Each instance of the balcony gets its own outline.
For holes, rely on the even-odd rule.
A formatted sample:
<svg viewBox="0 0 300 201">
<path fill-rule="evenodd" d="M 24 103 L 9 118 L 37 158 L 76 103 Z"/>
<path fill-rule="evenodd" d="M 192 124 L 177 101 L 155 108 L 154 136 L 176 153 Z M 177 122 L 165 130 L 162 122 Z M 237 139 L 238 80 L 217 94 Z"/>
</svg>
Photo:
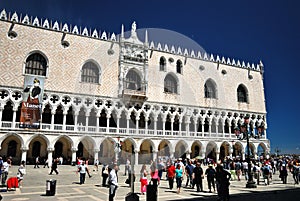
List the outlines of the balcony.
<svg viewBox="0 0 300 201">
<path fill-rule="evenodd" d="M 123 128 L 108 127 L 103 127 L 89 126 L 79 125 L 75 126 L 75 125 L 50 124 L 46 124 L 42 123 L 40 127 L 39 131 L 43 131 L 48 134 L 51 134 L 51 132 L 58 132 L 62 133 L 63 132 L 76 134 L 80 133 L 99 134 L 115 135 L 130 136 L 142 137 L 140 136 L 150 137 L 159 136 L 157 137 L 183 138 L 206 139 L 233 139 L 231 140 L 237 139 L 236 134 L 222 133 L 196 132 L 180 131 L 161 130 L 145 129 Z M 12 122 L 8 122 L 2 121 L 1 124 L 0 131 L 12 131 L 10 130 L 19 131 L 25 130 L 28 131 L 36 131 L 36 129 L 29 129 L 19 128 L 19 122 L 14 123 Z M 267 136 L 263 135 L 260 139 L 250 138 L 252 140 L 265 140 Z"/>
<path fill-rule="evenodd" d="M 147 99 L 146 94 L 146 86 L 148 86 L 144 83 L 139 83 L 127 81 L 124 81 L 124 85 L 123 93 L 122 95 L 124 99 L 127 99 L 137 101 L 142 101 L 142 102 L 146 100 Z"/>
</svg>

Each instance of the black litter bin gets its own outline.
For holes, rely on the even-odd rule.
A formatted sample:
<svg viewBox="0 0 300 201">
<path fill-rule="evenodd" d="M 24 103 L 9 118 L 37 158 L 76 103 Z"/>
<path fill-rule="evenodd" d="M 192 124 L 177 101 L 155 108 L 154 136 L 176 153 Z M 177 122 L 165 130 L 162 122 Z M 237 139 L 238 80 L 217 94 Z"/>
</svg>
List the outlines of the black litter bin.
<svg viewBox="0 0 300 201">
<path fill-rule="evenodd" d="M 56 191 L 56 180 L 49 179 L 51 180 L 46 180 L 46 196 L 54 196 Z"/>
<path fill-rule="evenodd" d="M 128 193 L 126 197 L 125 196 L 125 201 L 139 201 L 139 196 L 135 193 Z"/>
<path fill-rule="evenodd" d="M 158 186 L 157 185 L 157 181 L 153 181 L 152 179 L 153 184 L 151 184 L 151 182 L 147 185 L 146 190 L 146 201 L 157 201 L 157 190 Z"/>
</svg>

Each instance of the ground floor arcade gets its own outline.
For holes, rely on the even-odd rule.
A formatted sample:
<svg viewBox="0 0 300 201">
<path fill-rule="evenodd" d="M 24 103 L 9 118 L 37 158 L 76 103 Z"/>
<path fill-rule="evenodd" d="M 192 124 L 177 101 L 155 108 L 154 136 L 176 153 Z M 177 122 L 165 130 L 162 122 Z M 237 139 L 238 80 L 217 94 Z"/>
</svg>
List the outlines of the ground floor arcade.
<svg viewBox="0 0 300 201">
<path fill-rule="evenodd" d="M 64 157 L 64 164 L 70 164 L 75 161 L 77 157 L 83 157 L 89 159 L 92 164 L 96 158 L 102 163 L 108 163 L 117 160 L 122 164 L 128 158 L 135 164 L 151 163 L 149 162 L 158 158 L 193 158 L 195 157 L 204 158 L 208 157 L 217 161 L 227 156 L 245 158 L 247 148 L 247 144 L 245 140 L 230 140 L 206 138 L 202 139 L 188 138 L 164 138 L 158 137 L 158 138 L 119 136 L 97 135 L 79 134 L 81 133 L 70 135 L 66 134 L 46 133 L 39 132 L 33 133 L 29 132 L 27 133 L 8 132 L 0 134 L 0 155 L 3 157 L 12 156 L 14 164 L 18 164 L 21 160 L 25 160 L 29 164 L 34 162 L 35 157 L 49 158 L 51 162 L 53 158 Z M 251 156 L 256 157 L 263 154 L 265 155 L 269 153 L 269 141 L 265 140 L 250 141 Z"/>
</svg>

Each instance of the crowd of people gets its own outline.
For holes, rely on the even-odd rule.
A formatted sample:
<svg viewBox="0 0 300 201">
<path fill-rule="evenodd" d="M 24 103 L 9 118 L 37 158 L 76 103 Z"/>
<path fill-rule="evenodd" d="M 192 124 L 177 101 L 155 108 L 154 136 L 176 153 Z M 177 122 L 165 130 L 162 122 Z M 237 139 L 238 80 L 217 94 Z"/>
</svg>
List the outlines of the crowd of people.
<svg viewBox="0 0 300 201">
<path fill-rule="evenodd" d="M 279 177 L 283 184 L 287 184 L 287 176 L 291 173 L 293 180 L 289 183 L 299 184 L 300 178 L 300 159 L 295 157 L 286 157 L 282 156 L 266 158 L 261 157 L 256 160 L 250 159 L 250 166 L 247 161 L 236 158 L 226 157 L 224 160 L 216 162 L 210 159 L 185 159 L 169 160 L 158 159 L 158 161 L 153 161 L 149 164 L 143 164 L 138 172 L 132 172 L 131 161 L 127 158 L 123 176 L 128 176 L 125 182 L 130 187 L 135 180 L 135 175 L 139 174 L 140 190 L 141 195 L 147 194 L 147 187 L 150 182 L 159 187 L 161 180 L 167 179 L 169 189 L 173 190 L 175 183 L 176 187 L 176 193 L 180 194 L 183 187 L 193 189 L 197 192 L 204 192 L 213 193 L 217 193 L 219 200 L 229 200 L 229 191 L 230 181 L 236 181 L 238 182 L 242 180 L 247 181 L 252 175 L 257 185 L 263 184 L 270 185 L 275 175 Z M 114 200 L 115 195 L 118 188 L 118 173 L 119 167 L 115 162 L 110 164 L 101 164 L 100 174 L 102 178 L 102 187 L 109 187 L 109 201 Z M 76 172 L 79 176 L 79 185 L 85 184 L 86 174 L 90 178 L 92 177 L 88 159 L 77 157 Z M 12 158 L 9 157 L 4 160 L 0 157 L 0 171 L 2 186 L 5 186 L 8 177 L 9 169 L 12 163 Z M 18 168 L 17 175 L 19 183 L 19 187 L 22 187 L 22 182 L 26 173 L 26 162 L 23 160 Z M 50 176 L 54 172 L 59 175 L 57 168 L 59 164 L 62 164 L 60 158 L 55 158 L 51 164 Z M 100 163 L 95 159 L 94 164 L 93 171 L 98 171 Z M 34 168 L 39 168 L 39 159 L 37 156 L 34 166 Z M 206 179 L 207 187 L 203 186 L 203 179 Z M 45 161 L 44 167 L 49 164 Z M 251 173 L 253 174 L 249 174 L 249 166 Z"/>
</svg>

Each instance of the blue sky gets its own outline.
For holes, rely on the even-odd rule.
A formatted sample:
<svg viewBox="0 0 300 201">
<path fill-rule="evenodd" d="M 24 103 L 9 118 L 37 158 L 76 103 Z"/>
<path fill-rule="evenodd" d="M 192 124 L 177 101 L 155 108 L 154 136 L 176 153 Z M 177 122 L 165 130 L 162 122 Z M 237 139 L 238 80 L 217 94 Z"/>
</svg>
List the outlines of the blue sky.
<svg viewBox="0 0 300 201">
<path fill-rule="evenodd" d="M 158 28 L 171 30 L 182 34 L 194 40 L 208 52 L 231 58 L 243 60 L 252 63 L 257 63 L 262 59 L 265 69 L 264 79 L 267 111 L 268 137 L 271 141 L 272 152 L 277 147 L 283 152 L 296 153 L 300 154 L 300 133 L 298 129 L 300 108 L 298 104 L 300 80 L 298 76 L 300 72 L 299 60 L 300 34 L 300 1 L 295 0 L 275 1 L 267 0 L 263 1 L 255 0 L 229 0 L 225 1 L 191 0 L 182 1 L 176 0 L 150 0 L 146 1 L 140 0 L 125 1 L 121 0 L 108 1 L 98 0 L 73 1 L 69 0 L 28 0 L 24 1 L 14 0 L 0 0 L 0 11 L 4 8 L 9 12 L 15 12 L 35 16 L 74 25 L 111 32 L 120 33 L 121 23 L 129 30 L 133 21 L 137 22 L 138 28 Z"/>
</svg>

